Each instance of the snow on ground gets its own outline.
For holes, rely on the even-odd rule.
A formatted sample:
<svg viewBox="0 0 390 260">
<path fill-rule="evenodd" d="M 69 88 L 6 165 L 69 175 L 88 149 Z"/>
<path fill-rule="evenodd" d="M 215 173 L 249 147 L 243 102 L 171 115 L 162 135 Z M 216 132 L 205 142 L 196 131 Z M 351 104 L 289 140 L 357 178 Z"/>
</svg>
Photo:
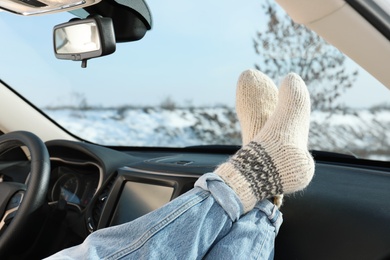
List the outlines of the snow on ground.
<svg viewBox="0 0 390 260">
<path fill-rule="evenodd" d="M 174 110 L 147 108 L 136 108 L 134 109 L 104 109 L 82 110 L 67 109 L 45 110 L 44 112 L 54 119 L 67 130 L 87 140 L 101 144 L 137 146 L 179 146 L 181 147 L 194 145 L 217 144 L 240 144 L 239 126 L 235 115 L 231 109 L 223 108 L 212 108 L 174 109 Z"/>
<path fill-rule="evenodd" d="M 109 145 L 144 146 L 160 146 L 181 147 L 195 145 L 218 144 L 240 144 L 240 129 L 234 109 L 226 107 L 216 108 L 177 108 L 173 109 L 153 108 L 107 108 L 76 110 L 78 109 L 46 109 L 44 112 L 54 119 L 67 130 L 89 141 Z M 357 110 L 347 115 L 339 114 L 330 115 L 324 112 L 313 112 L 311 118 L 311 126 L 309 140 L 309 149 L 332 151 L 356 155 L 360 157 L 375 159 L 390 159 L 390 136 L 387 132 L 390 127 L 390 110 L 380 110 L 372 111 L 368 110 Z"/>
<path fill-rule="evenodd" d="M 390 158 L 390 136 L 387 129 L 390 129 L 390 111 L 386 110 L 371 112 L 368 110 L 359 110 L 356 114 L 342 115 L 334 115 L 330 117 L 325 113 L 319 112 L 313 112 L 312 117 L 311 128 L 309 141 L 310 145 L 313 149 L 333 151 L 355 155 L 361 157 L 376 159 L 385 158 Z"/>
</svg>

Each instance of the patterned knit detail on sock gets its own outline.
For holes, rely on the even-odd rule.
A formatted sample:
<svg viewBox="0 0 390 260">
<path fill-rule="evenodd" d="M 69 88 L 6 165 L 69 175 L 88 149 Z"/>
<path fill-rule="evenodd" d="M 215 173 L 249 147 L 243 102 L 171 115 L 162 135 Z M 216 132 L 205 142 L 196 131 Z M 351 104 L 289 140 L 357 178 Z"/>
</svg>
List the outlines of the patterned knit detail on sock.
<svg viewBox="0 0 390 260">
<path fill-rule="evenodd" d="M 251 187 L 254 194 L 259 201 L 263 199 L 268 198 L 277 194 L 282 194 L 283 190 L 280 176 L 272 159 L 260 143 L 254 142 L 250 142 L 249 144 L 237 152 L 230 160 L 236 170 L 247 180 Z"/>
</svg>

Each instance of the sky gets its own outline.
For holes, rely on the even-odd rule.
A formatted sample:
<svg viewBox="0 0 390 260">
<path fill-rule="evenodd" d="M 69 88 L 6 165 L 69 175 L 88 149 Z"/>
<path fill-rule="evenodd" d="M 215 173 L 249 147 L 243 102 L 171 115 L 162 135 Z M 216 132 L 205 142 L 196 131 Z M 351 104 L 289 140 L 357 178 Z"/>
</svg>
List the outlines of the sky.
<svg viewBox="0 0 390 260">
<path fill-rule="evenodd" d="M 140 41 L 118 44 L 116 52 L 112 55 L 90 60 L 86 69 L 81 69 L 81 63 L 56 59 L 53 52 L 52 41 L 52 28 L 57 24 L 67 21 L 72 17 L 67 13 L 33 17 L 24 17 L 0 12 L 0 78 L 40 107 L 62 105 L 77 103 L 80 97 L 85 97 L 89 104 L 105 106 L 136 105 L 152 105 L 159 104 L 165 99 L 170 98 L 181 105 L 212 105 L 219 104 L 234 105 L 235 86 L 240 73 L 246 69 L 253 68 L 258 59 L 255 53 L 252 40 L 258 30 L 264 27 L 260 0 L 235 1 L 231 0 L 197 1 L 149 0 L 148 4 L 151 10 L 153 19 L 153 27 Z M 354 87 L 342 97 L 348 105 L 355 107 L 364 107 L 389 101 L 390 92 L 367 73 L 360 71 L 360 76 Z"/>
</svg>

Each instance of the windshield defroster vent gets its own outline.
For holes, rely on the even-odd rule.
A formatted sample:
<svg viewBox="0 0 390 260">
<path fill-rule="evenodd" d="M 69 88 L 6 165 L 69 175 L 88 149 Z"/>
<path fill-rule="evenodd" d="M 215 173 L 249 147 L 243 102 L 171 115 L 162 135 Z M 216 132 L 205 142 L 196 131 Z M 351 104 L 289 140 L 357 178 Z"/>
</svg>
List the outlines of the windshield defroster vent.
<svg viewBox="0 0 390 260">
<path fill-rule="evenodd" d="M 204 154 L 186 154 L 177 154 L 172 156 L 168 156 L 149 159 L 144 161 L 143 166 L 137 166 L 143 169 L 147 169 L 157 171 L 164 171 L 168 172 L 175 171 L 179 169 L 188 173 L 191 172 L 195 173 L 196 172 L 213 171 L 215 167 L 226 160 L 227 155 L 213 154 L 207 154 L 207 156 Z"/>
<path fill-rule="evenodd" d="M 180 160 L 176 161 L 168 162 L 171 164 L 180 165 L 184 166 L 194 163 L 193 161 L 183 160 Z"/>
</svg>

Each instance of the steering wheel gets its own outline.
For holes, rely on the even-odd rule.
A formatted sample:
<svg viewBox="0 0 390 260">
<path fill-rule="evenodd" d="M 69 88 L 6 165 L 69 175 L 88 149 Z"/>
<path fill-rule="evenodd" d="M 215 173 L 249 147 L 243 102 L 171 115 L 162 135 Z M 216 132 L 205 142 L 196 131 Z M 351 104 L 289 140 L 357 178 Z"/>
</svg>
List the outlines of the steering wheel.
<svg viewBox="0 0 390 260">
<path fill-rule="evenodd" d="M 8 133 L 0 136 L 0 156 L 14 148 L 24 146 L 29 149 L 31 156 L 30 176 L 26 184 L 10 182 L 3 182 L 0 178 L 0 259 L 12 247 L 19 241 L 17 239 L 26 234 L 28 221 L 32 214 L 36 212 L 45 202 L 46 195 L 49 183 L 50 167 L 50 163 L 49 154 L 45 145 L 40 138 L 29 132 L 19 131 Z"/>
</svg>

